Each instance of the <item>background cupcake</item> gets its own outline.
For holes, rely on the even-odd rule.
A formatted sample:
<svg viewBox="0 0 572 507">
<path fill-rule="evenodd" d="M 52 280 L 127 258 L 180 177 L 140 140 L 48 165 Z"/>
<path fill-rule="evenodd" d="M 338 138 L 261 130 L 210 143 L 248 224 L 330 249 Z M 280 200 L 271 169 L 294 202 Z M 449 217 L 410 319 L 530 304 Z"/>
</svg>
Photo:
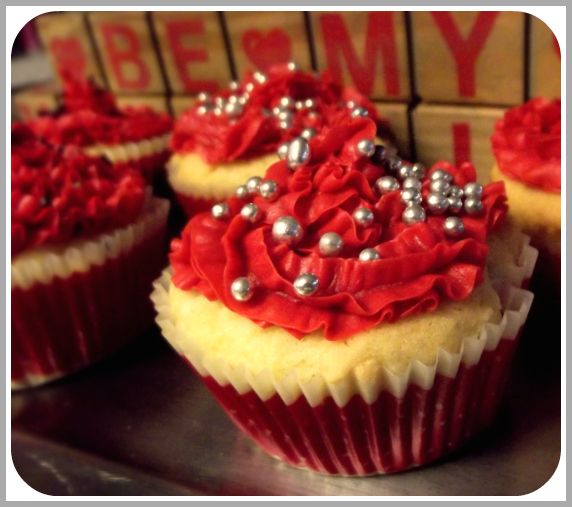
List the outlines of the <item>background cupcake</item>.
<svg viewBox="0 0 572 507">
<path fill-rule="evenodd" d="M 368 116 L 377 121 L 379 134 L 388 144 L 391 135 L 386 124 L 378 119 L 374 106 L 365 98 L 353 90 L 336 85 L 327 75 L 320 76 L 297 70 L 293 64 L 273 66 L 266 75 L 259 72 L 247 75 L 241 83 L 233 82 L 228 89 L 215 96 L 200 93 L 198 103 L 182 115 L 175 124 L 171 146 L 174 153 L 167 168 L 169 181 L 187 214 L 209 209 L 215 201 L 230 197 L 235 191 L 244 193 L 250 191 L 244 187 L 237 188 L 250 177 L 261 177 L 270 164 L 279 159 L 277 152 L 283 143 L 299 135 L 308 139 L 330 126 L 353 116 Z"/>
<path fill-rule="evenodd" d="M 492 147 L 496 161 L 491 174 L 492 178 L 497 180 L 502 179 L 505 183 L 511 214 L 514 218 L 530 236 L 547 262 L 543 264 L 553 279 L 559 283 L 560 275 L 561 241 L 561 105 L 559 99 L 550 101 L 542 98 L 536 98 L 521 106 L 509 109 L 501 120 L 496 123 L 492 139 Z"/>
<path fill-rule="evenodd" d="M 120 109 L 111 93 L 98 87 L 91 81 L 80 81 L 67 76 L 65 81 L 62 103 L 58 111 L 50 115 L 44 115 L 30 123 L 36 134 L 57 146 L 79 145 L 89 156 L 104 156 L 116 166 L 128 165 L 139 170 L 148 182 L 156 181 L 157 185 L 164 187 L 164 167 L 169 155 L 168 144 L 173 121 L 169 115 L 156 112 L 148 107 L 132 107 Z"/>
<path fill-rule="evenodd" d="M 503 224 L 506 208 L 503 184 L 478 185 L 471 163 L 457 168 L 442 162 L 426 174 L 423 166 L 372 157 L 376 125 L 366 118 L 336 126 L 307 143 L 298 139 L 290 142 L 285 160 L 271 165 L 256 193 L 243 200 L 236 196 L 191 219 L 180 239 L 173 242 L 170 271 L 157 283 L 153 298 L 159 314 L 158 321 L 167 340 L 196 370 L 235 423 L 270 454 L 296 466 L 333 474 L 354 475 L 393 472 L 430 462 L 455 449 L 492 420 L 501 395 L 518 335 L 526 318 L 533 295 L 520 288 L 530 276 L 536 257 L 525 236 Z M 489 256 L 489 248 L 503 251 Z"/>
<path fill-rule="evenodd" d="M 37 140 L 26 126 L 14 125 L 12 134 L 11 201 L 11 299 L 12 303 L 11 376 L 13 388 L 36 385 L 75 371 L 103 357 L 140 333 L 152 323 L 152 309 L 147 299 L 153 281 L 164 264 L 164 239 L 168 202 L 146 195 L 144 181 L 138 172 L 127 165 L 113 166 L 103 158 L 89 157 L 75 147 L 56 149 Z"/>
</svg>

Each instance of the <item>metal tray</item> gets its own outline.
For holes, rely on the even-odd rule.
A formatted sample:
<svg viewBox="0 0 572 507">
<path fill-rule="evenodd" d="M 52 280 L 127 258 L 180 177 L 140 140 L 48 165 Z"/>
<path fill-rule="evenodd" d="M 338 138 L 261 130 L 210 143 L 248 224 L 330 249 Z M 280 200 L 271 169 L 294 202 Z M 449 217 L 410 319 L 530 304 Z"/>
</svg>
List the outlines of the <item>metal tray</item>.
<svg viewBox="0 0 572 507">
<path fill-rule="evenodd" d="M 434 464 L 399 474 L 361 478 L 331 477 L 292 468 L 266 455 L 236 429 L 193 373 L 162 340 L 156 328 L 119 354 L 80 373 L 47 386 L 12 394 L 12 456 L 17 470 L 28 484 L 43 493 L 66 495 L 468 495 L 521 495 L 534 491 L 545 483 L 556 469 L 560 454 L 560 303 L 552 300 L 537 297 L 517 354 L 507 395 L 494 425 L 457 452 Z"/>
</svg>

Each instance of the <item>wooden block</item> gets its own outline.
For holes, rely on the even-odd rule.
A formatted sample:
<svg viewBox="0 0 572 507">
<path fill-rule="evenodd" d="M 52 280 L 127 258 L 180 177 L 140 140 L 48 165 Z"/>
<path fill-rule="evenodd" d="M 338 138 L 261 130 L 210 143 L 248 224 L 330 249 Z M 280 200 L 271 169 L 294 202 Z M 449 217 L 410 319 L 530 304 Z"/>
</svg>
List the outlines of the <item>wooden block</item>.
<svg viewBox="0 0 572 507">
<path fill-rule="evenodd" d="M 194 97 L 188 96 L 173 96 L 170 100 L 171 109 L 172 111 L 173 117 L 178 118 L 182 113 L 193 105 L 195 101 Z"/>
<path fill-rule="evenodd" d="M 30 120 L 36 117 L 42 112 L 52 112 L 57 108 L 58 104 L 56 91 L 52 88 L 43 86 L 29 89 L 14 94 L 13 98 L 17 118 L 24 121 Z"/>
<path fill-rule="evenodd" d="M 493 163 L 493 157 L 490 140 L 495 122 L 502 117 L 505 110 L 501 108 L 433 105 L 421 104 L 413 112 L 414 141 L 418 160 L 428 165 L 432 164 L 439 160 L 447 160 L 457 164 L 468 160 L 473 162 L 477 171 L 478 179 L 484 182 L 489 181 L 489 173 Z"/>
<path fill-rule="evenodd" d="M 524 96 L 523 67 L 524 55 L 524 14 L 515 12 L 469 12 L 416 12 L 412 13 L 413 25 L 413 47 L 417 92 L 424 101 L 449 102 L 471 102 L 507 105 L 522 103 Z"/>
<path fill-rule="evenodd" d="M 317 62 L 319 69 L 329 69 L 336 80 L 345 84 L 353 86 L 366 96 L 375 99 L 401 100 L 410 98 L 410 88 L 404 12 L 317 12 L 310 15 Z"/>
<path fill-rule="evenodd" d="M 115 97 L 119 108 L 147 106 L 157 112 L 164 113 L 169 113 L 169 110 L 166 97 L 162 95 L 136 96 L 130 95 L 120 95 Z"/>
<path fill-rule="evenodd" d="M 89 19 L 109 83 L 112 90 L 120 93 L 149 94 L 166 92 L 161 74 L 158 57 L 154 48 L 149 27 L 144 12 L 130 12 L 95 12 L 89 13 Z"/>
<path fill-rule="evenodd" d="M 377 102 L 375 106 L 380 116 L 389 122 L 389 125 L 395 136 L 395 141 L 400 155 L 407 158 L 411 156 L 411 143 L 409 131 L 409 122 L 408 105 L 405 103 Z"/>
<path fill-rule="evenodd" d="M 230 12 L 225 14 L 225 19 L 228 27 L 235 66 L 240 78 L 246 71 L 257 69 L 265 72 L 272 64 L 294 61 L 303 68 L 309 70 L 311 66 L 310 49 L 303 12 Z"/>
<path fill-rule="evenodd" d="M 68 71 L 75 77 L 81 79 L 92 78 L 100 85 L 104 84 L 102 76 L 96 59 L 95 52 L 88 34 L 86 21 L 83 14 L 78 12 L 69 12 L 40 15 L 35 21 L 43 46 L 48 54 L 56 75 L 60 78 L 62 71 Z"/>
<path fill-rule="evenodd" d="M 557 40 L 550 28 L 541 20 L 531 15 L 529 83 L 530 87 L 529 90 L 531 98 L 539 96 L 550 98 L 560 97 L 561 87 L 561 65 L 560 48 Z"/>
<path fill-rule="evenodd" d="M 211 93 L 216 92 L 221 85 L 227 85 L 232 77 L 228 56 L 225 46 L 222 29 L 217 12 L 153 12 L 152 18 L 163 59 L 168 80 L 173 93 L 186 93 L 195 94 L 203 90 Z"/>
</svg>

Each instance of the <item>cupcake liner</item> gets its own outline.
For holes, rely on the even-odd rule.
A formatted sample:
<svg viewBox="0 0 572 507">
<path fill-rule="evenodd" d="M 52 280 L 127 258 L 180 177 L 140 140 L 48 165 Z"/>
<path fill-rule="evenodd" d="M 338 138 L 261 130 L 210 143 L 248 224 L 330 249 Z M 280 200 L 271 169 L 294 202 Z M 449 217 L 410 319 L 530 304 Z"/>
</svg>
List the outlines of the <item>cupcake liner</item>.
<svg viewBox="0 0 572 507">
<path fill-rule="evenodd" d="M 169 205 L 167 201 L 154 199 L 137 223 L 87 241 L 78 242 L 58 252 L 40 252 L 18 258 L 12 263 L 12 317 L 11 364 L 12 389 L 40 384 L 73 372 L 98 360 L 124 345 L 152 323 L 153 313 L 148 297 L 154 279 L 164 265 L 166 221 Z"/>
<path fill-rule="evenodd" d="M 520 288 L 533 268 L 537 251 L 525 244 L 521 260 L 527 269 L 514 270 L 516 284 L 496 282 L 503 309 L 501 322 L 486 322 L 478 335 L 465 337 L 457 354 L 440 349 L 434 364 L 426 365 L 414 360 L 401 376 L 381 367 L 376 378 L 363 379 L 356 369 L 338 381 L 332 382 L 315 374 L 310 380 L 300 378 L 294 370 L 289 376 L 277 378 L 267 369 L 254 376 L 248 373 L 241 366 L 231 365 L 215 353 L 201 350 L 184 338 L 183 331 L 170 315 L 168 296 L 170 273 L 167 269 L 156 283 L 152 298 L 158 313 L 157 321 L 165 337 L 173 347 L 197 372 L 236 425 L 270 454 L 292 465 L 330 474 L 361 475 L 395 472 L 432 461 L 456 448 L 491 421 L 501 397 L 518 337 L 528 314 L 533 297 L 531 293 Z"/>
<path fill-rule="evenodd" d="M 210 211 L 212 207 L 217 201 L 213 199 L 198 198 L 190 195 L 188 195 L 175 191 L 175 196 L 177 201 L 187 217 L 190 218 L 196 214 L 206 211 Z"/>
</svg>

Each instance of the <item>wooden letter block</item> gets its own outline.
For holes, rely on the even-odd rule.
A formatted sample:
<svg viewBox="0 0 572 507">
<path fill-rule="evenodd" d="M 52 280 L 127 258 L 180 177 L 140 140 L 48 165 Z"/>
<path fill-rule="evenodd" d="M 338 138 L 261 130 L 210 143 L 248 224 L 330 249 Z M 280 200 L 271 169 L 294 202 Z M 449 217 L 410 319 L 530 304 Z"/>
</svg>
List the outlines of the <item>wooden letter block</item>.
<svg viewBox="0 0 572 507">
<path fill-rule="evenodd" d="M 186 93 L 195 94 L 201 91 L 214 92 L 222 85 L 227 85 L 232 77 L 221 25 L 216 12 L 153 12 L 152 18 L 166 70 L 172 93 Z"/>
<path fill-rule="evenodd" d="M 55 72 L 60 80 L 63 72 L 67 72 L 77 79 L 93 78 L 98 84 L 103 85 L 102 76 L 96 61 L 94 49 L 88 35 L 86 21 L 82 13 L 74 12 L 41 15 L 35 19 L 36 25 L 43 45 L 49 57 Z"/>
<path fill-rule="evenodd" d="M 512 12 L 443 12 L 413 12 L 413 46 L 415 71 L 419 96 L 425 101 L 450 102 L 471 102 L 508 105 L 522 103 L 524 95 L 523 68 L 524 52 L 524 14 Z"/>
<path fill-rule="evenodd" d="M 155 111 L 161 113 L 169 113 L 167 101 L 165 96 L 161 95 L 138 96 L 128 95 L 120 95 L 115 97 L 119 108 L 127 108 L 132 107 L 136 108 L 144 106 L 149 107 Z"/>
<path fill-rule="evenodd" d="M 477 171 L 479 181 L 487 182 L 490 178 L 489 174 L 493 161 L 493 157 L 490 140 L 495 122 L 504 115 L 504 108 L 495 108 L 467 106 L 463 107 L 421 104 L 413 111 L 414 140 L 418 160 L 428 165 L 432 164 L 439 160 L 446 160 L 458 164 L 465 161 L 470 161 L 474 164 Z"/>
<path fill-rule="evenodd" d="M 561 85 L 561 65 L 560 48 L 557 39 L 548 26 L 538 18 L 531 16 L 530 53 L 530 60 L 529 91 L 531 97 L 540 97 L 553 98 L 560 97 Z"/>
<path fill-rule="evenodd" d="M 374 99 L 388 99 L 397 100 L 410 98 L 410 89 L 404 12 L 319 12 L 311 14 L 312 28 L 318 65 L 320 69 L 329 69 L 336 80 L 342 83 L 353 86 L 364 95 Z"/>
<path fill-rule="evenodd" d="M 158 57 L 153 46 L 150 30 L 144 12 L 93 12 L 88 15 L 111 89 L 116 92 L 125 93 L 163 93 L 165 89 L 159 66 Z"/>
<path fill-rule="evenodd" d="M 171 110 L 174 118 L 178 118 L 180 115 L 194 104 L 195 100 L 193 97 L 187 96 L 173 96 L 170 100 Z"/>
<path fill-rule="evenodd" d="M 310 51 L 303 12 L 230 12 L 225 14 L 237 73 L 241 76 L 247 71 L 255 69 L 266 71 L 273 63 L 285 63 L 293 60 L 304 69 L 311 69 Z"/>
<path fill-rule="evenodd" d="M 30 120 L 37 116 L 43 112 L 47 113 L 52 112 L 57 108 L 58 102 L 56 98 L 56 94 L 54 90 L 45 86 L 41 86 L 16 93 L 13 97 L 13 102 L 15 109 L 16 117 L 21 120 L 25 121 Z"/>
<path fill-rule="evenodd" d="M 411 156 L 411 146 L 409 130 L 409 124 L 408 105 L 405 103 L 377 102 L 375 106 L 381 118 L 388 121 L 390 127 L 395 137 L 396 146 L 400 155 L 407 158 Z"/>
</svg>

